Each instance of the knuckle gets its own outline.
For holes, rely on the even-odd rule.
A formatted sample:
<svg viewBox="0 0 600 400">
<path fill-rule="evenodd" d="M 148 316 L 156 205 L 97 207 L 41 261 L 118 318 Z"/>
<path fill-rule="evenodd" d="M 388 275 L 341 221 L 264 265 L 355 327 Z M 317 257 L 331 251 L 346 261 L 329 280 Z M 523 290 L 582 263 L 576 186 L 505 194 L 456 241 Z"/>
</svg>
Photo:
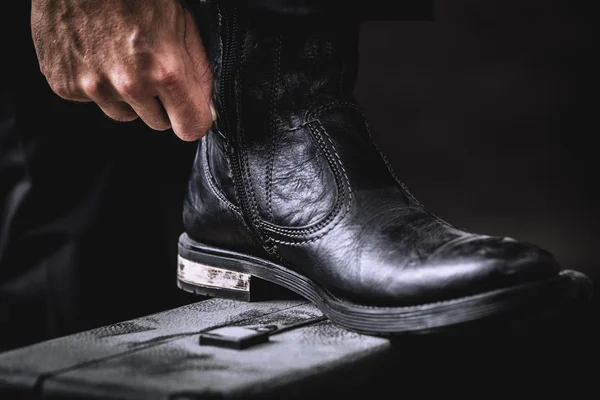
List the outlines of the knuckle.
<svg viewBox="0 0 600 400">
<path fill-rule="evenodd" d="M 60 83 L 56 82 L 49 82 L 51 90 L 57 95 L 62 98 L 68 100 L 69 100 L 74 97 L 74 94 L 71 85 L 61 82 Z"/>
<path fill-rule="evenodd" d="M 114 84 L 115 89 L 125 98 L 135 98 L 141 96 L 143 93 L 143 85 L 136 79 L 130 78 L 126 78 L 120 80 Z"/>
<path fill-rule="evenodd" d="M 182 80 L 183 75 L 180 69 L 176 68 L 168 68 L 164 69 L 157 73 L 156 78 L 156 83 L 163 87 L 169 88 L 173 88 L 177 87 Z"/>
<path fill-rule="evenodd" d="M 93 78 L 85 78 L 80 81 L 80 86 L 83 92 L 88 95 L 93 97 L 97 97 L 101 93 L 102 89 L 102 85 L 99 79 Z"/>
</svg>

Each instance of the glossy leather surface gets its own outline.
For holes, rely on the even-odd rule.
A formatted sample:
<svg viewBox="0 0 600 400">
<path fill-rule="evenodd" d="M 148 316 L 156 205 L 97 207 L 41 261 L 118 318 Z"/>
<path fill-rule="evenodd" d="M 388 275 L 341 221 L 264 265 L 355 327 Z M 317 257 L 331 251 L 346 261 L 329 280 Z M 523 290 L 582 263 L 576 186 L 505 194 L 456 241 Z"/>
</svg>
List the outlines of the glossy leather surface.
<svg viewBox="0 0 600 400">
<path fill-rule="evenodd" d="M 318 17 L 274 17 L 267 14 L 207 5 L 214 12 L 218 11 L 218 35 L 204 36 L 215 68 L 215 97 L 218 119 L 210 133 L 200 141 L 184 213 L 187 236 L 202 243 L 269 259 L 308 277 L 338 296 L 361 304 L 378 305 L 412 305 L 460 297 L 554 276 L 560 270 L 552 255 L 538 247 L 511 239 L 474 234 L 455 227 L 427 211 L 399 180 L 371 139 L 367 123 L 352 95 L 357 69 L 357 25 Z"/>
</svg>

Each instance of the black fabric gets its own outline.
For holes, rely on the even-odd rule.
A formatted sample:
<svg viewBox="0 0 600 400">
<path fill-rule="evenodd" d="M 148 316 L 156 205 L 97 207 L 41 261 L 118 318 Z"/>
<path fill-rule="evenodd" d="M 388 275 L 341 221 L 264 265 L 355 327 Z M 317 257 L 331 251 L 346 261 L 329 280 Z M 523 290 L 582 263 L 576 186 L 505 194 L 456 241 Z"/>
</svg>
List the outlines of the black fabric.
<svg viewBox="0 0 600 400">
<path fill-rule="evenodd" d="M 0 348 L 9 348 L 177 306 L 181 295 L 174 284 L 175 260 L 169 258 L 180 229 L 180 205 L 189 163 L 193 154 L 170 133 L 156 133 L 131 124 L 125 129 L 101 116 L 92 105 L 73 105 L 45 95 L 36 108 L 45 110 L 36 114 L 36 121 L 45 126 L 34 126 L 35 121 L 24 118 L 23 111 L 28 108 L 22 96 L 3 92 L 1 171 L 2 209 L 0 248 Z M 170 165 L 162 160 L 166 157 L 171 162 L 180 158 L 182 165 Z M 15 111 L 7 114 L 10 107 Z"/>
</svg>

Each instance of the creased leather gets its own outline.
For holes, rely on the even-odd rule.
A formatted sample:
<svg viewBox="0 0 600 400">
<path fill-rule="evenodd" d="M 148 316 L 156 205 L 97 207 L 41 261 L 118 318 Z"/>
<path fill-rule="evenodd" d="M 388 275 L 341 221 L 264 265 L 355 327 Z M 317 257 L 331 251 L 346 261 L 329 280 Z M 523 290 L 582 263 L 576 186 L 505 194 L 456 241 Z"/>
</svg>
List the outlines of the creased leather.
<svg viewBox="0 0 600 400">
<path fill-rule="evenodd" d="M 209 145 L 210 173 L 214 174 L 219 196 L 207 184 L 200 157 L 195 163 L 186 208 L 186 231 L 192 239 L 226 249 L 260 255 L 306 276 L 338 296 L 365 305 L 411 305 L 452 299 L 554 276 L 560 269 L 552 255 L 539 247 L 512 239 L 475 234 L 458 228 L 428 212 L 396 176 L 370 137 L 368 125 L 352 96 L 358 65 L 357 45 L 358 29 L 354 23 L 322 17 L 308 18 L 274 16 L 261 12 L 221 7 L 218 11 L 220 50 L 212 61 L 215 66 L 218 119 L 214 130 L 200 142 L 198 151 Z M 223 52 L 231 44 L 232 53 Z M 235 36 L 229 36 L 235 24 Z"/>
<path fill-rule="evenodd" d="M 228 201 L 226 193 L 222 192 L 210 171 L 207 157 L 206 144 L 214 141 L 214 133 L 210 133 L 199 141 L 197 154 L 195 159 L 190 178 L 190 182 L 184 202 L 183 213 L 183 222 L 186 232 L 196 240 L 211 245 L 220 246 L 256 256 L 265 256 L 266 254 L 259 243 L 254 239 L 251 232 L 244 224 L 243 218 L 235 200 Z M 220 164 L 222 168 L 218 171 L 228 171 L 226 164 Z M 228 181 L 225 179 L 221 179 L 220 184 Z"/>
</svg>

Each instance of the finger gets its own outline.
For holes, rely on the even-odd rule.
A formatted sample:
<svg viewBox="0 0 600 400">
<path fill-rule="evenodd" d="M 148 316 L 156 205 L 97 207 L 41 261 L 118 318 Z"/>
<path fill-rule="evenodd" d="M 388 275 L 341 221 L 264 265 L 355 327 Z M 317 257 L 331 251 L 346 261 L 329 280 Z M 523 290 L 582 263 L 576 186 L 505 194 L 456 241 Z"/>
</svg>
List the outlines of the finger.
<svg viewBox="0 0 600 400">
<path fill-rule="evenodd" d="M 60 97 L 65 100 L 76 102 L 91 102 L 92 100 L 86 96 L 80 90 L 76 89 L 74 85 L 67 82 L 52 82 L 48 80 L 49 87 L 54 93 Z"/>
<path fill-rule="evenodd" d="M 191 13 L 188 12 L 186 21 L 188 28 L 186 31 L 185 42 L 187 53 L 189 54 L 191 61 L 191 73 L 193 73 L 194 79 L 200 84 L 200 88 L 204 94 L 209 104 L 212 95 L 213 79 L 212 68 L 208 59 L 199 31 Z"/>
<path fill-rule="evenodd" d="M 72 63 L 69 63 L 62 59 L 50 68 L 44 68 L 42 64 L 40 64 L 40 70 L 45 77 L 50 88 L 54 93 L 65 100 L 77 102 L 90 102 L 92 101 L 84 92 L 82 88 L 81 81 L 77 79 L 79 75 Z M 87 78 L 89 74 L 84 77 Z"/>
<path fill-rule="evenodd" d="M 82 92 L 90 99 L 95 102 L 104 113 L 110 118 L 116 121 L 123 122 L 127 122 L 132 121 L 138 118 L 138 114 L 127 103 L 123 102 L 115 91 L 106 80 L 96 75 L 90 75 L 80 78 L 80 87 Z"/>
<path fill-rule="evenodd" d="M 97 103 L 98 107 L 110 118 L 116 121 L 121 122 L 128 122 L 138 119 L 138 114 L 127 103 L 123 102 L 114 102 L 112 103 Z"/>
<path fill-rule="evenodd" d="M 159 96 L 168 114 L 173 129 L 177 136 L 186 141 L 193 141 L 203 136 L 211 128 L 213 121 L 213 116 L 210 105 L 210 99 L 212 91 L 212 72 L 197 28 L 191 14 L 186 13 L 185 48 L 176 64 L 175 68 L 168 69 L 163 68 L 157 80 L 157 87 Z"/>
<path fill-rule="evenodd" d="M 186 141 L 191 141 L 196 140 L 203 136 L 210 128 L 213 122 L 209 106 L 204 94 L 199 88 L 197 83 L 193 79 L 189 80 L 184 73 L 179 75 L 167 75 L 167 78 L 160 78 L 157 86 L 159 97 L 162 102 L 170 120 L 173 130 L 178 137 Z"/>
<path fill-rule="evenodd" d="M 147 125 L 154 130 L 163 131 L 171 128 L 171 124 L 169 118 L 165 109 L 157 97 L 147 97 L 143 100 L 133 99 L 129 99 L 129 105 L 146 124 Z"/>
<path fill-rule="evenodd" d="M 185 31 L 185 41 L 187 53 L 190 55 L 191 63 L 191 72 L 208 105 L 211 118 L 211 125 L 218 118 L 212 101 L 213 85 L 213 70 L 209 60 L 196 23 L 192 14 L 188 12 L 187 14 L 186 23 L 188 27 Z"/>
<path fill-rule="evenodd" d="M 192 141 L 200 138 L 209 130 L 212 124 L 212 120 L 209 107 L 203 94 L 194 87 L 195 83 L 186 84 L 185 77 L 181 76 L 177 78 L 171 78 L 167 81 L 162 81 L 158 86 L 158 94 L 163 104 L 168 115 L 174 132 L 181 139 L 187 141 Z"/>
<path fill-rule="evenodd" d="M 167 113 L 155 95 L 156 91 L 153 84 L 139 78 L 131 78 L 123 76 L 115 75 L 111 81 L 112 91 L 115 97 L 127 103 L 135 112 L 150 128 L 161 131 L 171 128 L 171 125 Z"/>
</svg>

